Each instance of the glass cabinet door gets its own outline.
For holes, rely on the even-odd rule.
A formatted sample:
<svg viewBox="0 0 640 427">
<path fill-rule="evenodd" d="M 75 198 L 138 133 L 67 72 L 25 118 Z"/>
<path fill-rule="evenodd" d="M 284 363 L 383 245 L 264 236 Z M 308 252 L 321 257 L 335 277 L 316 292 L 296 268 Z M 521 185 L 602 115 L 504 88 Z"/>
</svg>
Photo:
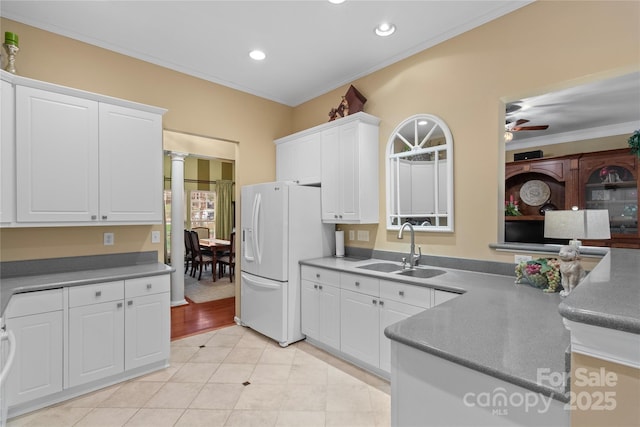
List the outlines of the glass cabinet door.
<svg viewBox="0 0 640 427">
<path fill-rule="evenodd" d="M 638 235 L 638 195 L 637 180 L 632 171 L 622 166 L 613 165 L 600 168 L 591 172 L 585 186 L 585 209 L 605 209 L 609 211 L 611 234 Z"/>
</svg>

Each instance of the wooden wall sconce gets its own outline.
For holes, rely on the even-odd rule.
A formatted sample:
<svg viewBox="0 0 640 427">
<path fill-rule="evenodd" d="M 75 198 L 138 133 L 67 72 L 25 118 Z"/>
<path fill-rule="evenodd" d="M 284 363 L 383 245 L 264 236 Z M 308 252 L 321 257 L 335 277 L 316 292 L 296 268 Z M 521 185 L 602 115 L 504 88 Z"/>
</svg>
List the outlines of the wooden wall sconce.
<svg viewBox="0 0 640 427">
<path fill-rule="evenodd" d="M 340 117 L 344 117 L 348 115 L 363 111 L 363 107 L 367 100 L 353 85 L 351 85 L 337 108 L 332 108 L 328 114 L 330 118 L 329 121 L 332 121 Z"/>
</svg>

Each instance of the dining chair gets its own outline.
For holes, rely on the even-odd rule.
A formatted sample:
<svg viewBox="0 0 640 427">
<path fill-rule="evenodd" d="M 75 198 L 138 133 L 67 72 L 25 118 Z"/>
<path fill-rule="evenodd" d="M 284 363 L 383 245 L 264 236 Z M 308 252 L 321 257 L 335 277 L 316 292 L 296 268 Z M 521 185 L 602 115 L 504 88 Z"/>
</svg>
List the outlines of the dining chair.
<svg viewBox="0 0 640 427">
<path fill-rule="evenodd" d="M 208 228 L 204 227 L 193 227 L 192 230 L 197 232 L 199 239 L 209 239 L 210 237 L 210 233 Z"/>
<path fill-rule="evenodd" d="M 199 240 L 197 232 L 192 230 L 190 233 L 191 238 L 192 250 L 194 254 L 193 260 L 192 271 L 193 272 L 192 277 L 195 277 L 195 269 L 199 270 L 198 280 L 200 280 L 202 275 L 203 265 L 205 270 L 207 265 L 212 265 L 212 274 L 215 274 L 212 256 L 203 253 L 200 248 Z"/>
<path fill-rule="evenodd" d="M 229 274 L 230 282 L 234 281 L 235 267 L 235 232 L 231 232 L 229 240 L 230 242 L 230 250 L 228 254 L 222 256 L 217 259 L 218 269 L 218 277 L 222 278 L 227 266 L 229 267 Z"/>
<path fill-rule="evenodd" d="M 185 263 L 185 274 L 186 274 L 189 268 L 190 264 L 193 264 L 193 253 L 191 247 L 191 238 L 190 233 L 188 230 L 184 229 L 184 237 L 185 255 L 184 259 Z"/>
</svg>

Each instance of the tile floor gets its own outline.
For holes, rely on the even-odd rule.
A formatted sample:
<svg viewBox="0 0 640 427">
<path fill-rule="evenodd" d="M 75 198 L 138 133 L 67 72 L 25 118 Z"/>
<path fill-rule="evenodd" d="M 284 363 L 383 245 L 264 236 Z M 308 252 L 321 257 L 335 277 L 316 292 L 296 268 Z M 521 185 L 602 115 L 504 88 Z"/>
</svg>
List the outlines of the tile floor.
<svg viewBox="0 0 640 427">
<path fill-rule="evenodd" d="M 303 342 L 284 348 L 249 329 L 238 326 L 232 326 L 174 341 L 171 345 L 171 366 L 164 370 L 120 384 L 47 408 L 9 420 L 8 427 L 31 426 L 156 426 L 261 426 L 330 426 L 390 426 L 390 388 L 388 383 Z"/>
</svg>

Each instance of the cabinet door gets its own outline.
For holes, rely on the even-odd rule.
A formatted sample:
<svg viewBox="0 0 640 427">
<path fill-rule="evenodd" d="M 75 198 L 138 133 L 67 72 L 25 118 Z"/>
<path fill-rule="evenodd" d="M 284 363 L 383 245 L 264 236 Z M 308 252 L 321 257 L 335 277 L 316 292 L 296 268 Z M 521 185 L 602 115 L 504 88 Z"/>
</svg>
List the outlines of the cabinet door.
<svg viewBox="0 0 640 427">
<path fill-rule="evenodd" d="M 319 320 L 319 326 L 320 340 L 324 343 L 336 349 L 340 349 L 341 341 L 340 324 L 341 326 L 340 315 L 340 288 L 323 284 L 319 284 L 319 299 L 320 303 Z"/>
<path fill-rule="evenodd" d="M 378 299 L 371 296 L 341 289 L 341 351 L 371 365 L 377 367 L 379 366 L 379 316 Z"/>
<path fill-rule="evenodd" d="M 1 110 L 0 162 L 0 223 L 12 223 L 15 219 L 15 171 L 14 167 L 15 163 L 15 105 L 14 88 L 9 82 L 1 81 L 1 90 L 0 94 Z"/>
<path fill-rule="evenodd" d="M 16 86 L 16 138 L 17 220 L 24 222 L 57 222 L 90 221 L 96 218 L 98 213 L 98 102 L 26 87 Z"/>
<path fill-rule="evenodd" d="M 391 325 L 421 312 L 425 310 L 425 308 L 397 302 L 390 300 L 380 301 L 380 327 L 379 331 L 380 349 L 379 355 L 380 359 L 380 369 L 386 372 L 391 372 L 391 341 L 384 334 L 385 328 Z"/>
<path fill-rule="evenodd" d="M 322 148 L 321 152 L 322 164 L 321 172 L 322 180 L 321 190 L 322 208 L 322 220 L 326 222 L 339 222 L 340 208 L 339 204 L 340 196 L 340 164 L 341 162 L 339 150 L 340 146 L 339 132 L 338 128 L 332 128 L 322 132 Z"/>
<path fill-rule="evenodd" d="M 100 103 L 100 221 L 106 221 L 162 223 L 162 153 L 162 119 L 159 115 L 123 107 Z"/>
<path fill-rule="evenodd" d="M 8 329 L 14 332 L 16 339 L 16 352 L 13 366 L 8 377 L 6 390 L 8 405 L 13 406 L 57 392 L 62 391 L 63 377 L 63 313 L 62 310 L 7 319 L 6 324 Z"/>
<path fill-rule="evenodd" d="M 316 339 L 320 339 L 319 330 L 319 295 L 318 284 L 309 281 L 303 280 L 301 282 L 301 332 L 310 337 Z"/>
<path fill-rule="evenodd" d="M 301 185 L 316 184 L 321 182 L 321 133 L 315 133 L 298 139 L 278 144 L 276 148 L 276 179 L 279 181 L 293 181 Z"/>
<path fill-rule="evenodd" d="M 120 373 L 124 370 L 124 310 L 122 301 L 112 301 L 104 303 L 77 307 L 69 309 L 69 355 L 68 359 L 69 383 L 72 387 Z"/>
<path fill-rule="evenodd" d="M 169 293 L 156 294 L 127 299 L 125 314 L 125 370 L 137 368 L 151 363 L 168 359 L 169 355 L 170 331 L 170 310 Z"/>
<path fill-rule="evenodd" d="M 339 128 L 339 150 L 337 154 L 339 166 L 339 199 L 338 203 L 340 211 L 340 220 L 353 221 L 360 219 L 360 209 L 359 202 L 360 198 L 359 189 L 359 183 L 360 179 L 359 170 L 359 150 L 358 127 L 358 123 L 350 123 Z"/>
</svg>

